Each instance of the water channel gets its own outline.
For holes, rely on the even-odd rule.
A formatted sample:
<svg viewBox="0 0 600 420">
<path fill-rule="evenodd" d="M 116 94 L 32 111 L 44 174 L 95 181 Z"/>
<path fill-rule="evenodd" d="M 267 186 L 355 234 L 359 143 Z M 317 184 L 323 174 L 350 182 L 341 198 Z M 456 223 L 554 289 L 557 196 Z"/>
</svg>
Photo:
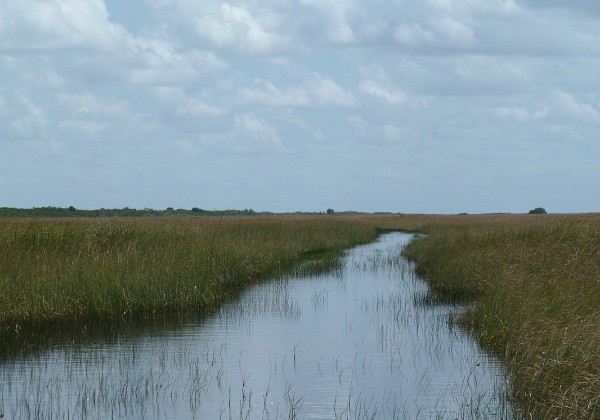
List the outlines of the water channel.
<svg viewBox="0 0 600 420">
<path fill-rule="evenodd" d="M 215 314 L 200 320 L 189 320 L 177 328 L 167 328 L 147 334 L 71 346 L 63 344 L 31 356 L 6 361 L 0 364 L 0 413 L 8 420 L 24 418 L 64 419 L 70 418 L 261 419 L 430 419 L 512 418 L 504 371 L 499 361 L 483 352 L 470 335 L 449 321 L 451 315 L 464 309 L 458 306 L 428 304 L 429 288 L 414 273 L 412 265 L 399 254 L 411 238 L 409 234 L 393 233 L 381 236 L 377 242 L 348 251 L 340 268 L 331 273 L 306 277 L 276 279 L 250 288 Z"/>
</svg>

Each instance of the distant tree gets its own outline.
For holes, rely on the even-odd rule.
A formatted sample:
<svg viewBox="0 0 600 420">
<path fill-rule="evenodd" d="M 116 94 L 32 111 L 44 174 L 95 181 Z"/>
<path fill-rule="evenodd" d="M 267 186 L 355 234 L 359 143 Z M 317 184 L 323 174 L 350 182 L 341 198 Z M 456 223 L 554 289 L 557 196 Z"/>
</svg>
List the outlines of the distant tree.
<svg viewBox="0 0 600 420">
<path fill-rule="evenodd" d="M 331 214 L 330 215 L 334 214 L 334 210 L 330 208 L 328 209 L 327 210 L 327 214 Z"/>
<path fill-rule="evenodd" d="M 543 208 L 539 207 L 529 211 L 529 214 L 547 214 L 547 211 Z"/>
<path fill-rule="evenodd" d="M 74 211 L 77 209 L 73 206 L 69 206 L 68 209 L 68 211 Z"/>
<path fill-rule="evenodd" d="M 169 207 L 165 210 L 169 211 L 173 211 L 174 210 L 173 207 Z"/>
<path fill-rule="evenodd" d="M 192 210 L 194 212 L 200 212 L 201 210 L 201 209 L 197 207 L 193 207 Z"/>
</svg>

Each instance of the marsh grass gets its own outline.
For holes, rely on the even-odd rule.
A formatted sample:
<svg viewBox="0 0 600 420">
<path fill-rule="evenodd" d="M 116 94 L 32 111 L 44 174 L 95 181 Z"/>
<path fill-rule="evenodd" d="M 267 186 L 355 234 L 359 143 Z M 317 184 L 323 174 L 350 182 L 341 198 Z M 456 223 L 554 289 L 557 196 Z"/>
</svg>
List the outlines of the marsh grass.
<svg viewBox="0 0 600 420">
<path fill-rule="evenodd" d="M 524 418 L 600 419 L 600 215 L 510 215 L 450 216 L 358 215 L 339 217 L 231 217 L 131 219 L 0 219 L 0 344 L 12 350 L 24 345 L 22 337 L 34 335 L 47 343 L 50 325 L 77 330 L 83 320 L 101 320 L 110 332 L 123 319 L 153 319 L 160 316 L 197 311 L 209 311 L 250 284 L 280 274 L 336 269 L 340 250 L 375 239 L 376 229 L 422 232 L 428 234 L 412 242 L 404 251 L 431 285 L 435 293 L 421 297 L 423 304 L 469 302 L 469 312 L 456 316 L 486 348 L 502 358 L 509 370 L 513 398 Z"/>
<path fill-rule="evenodd" d="M 50 324 L 96 319 L 147 318 L 193 310 L 206 311 L 216 308 L 221 302 L 247 285 L 274 275 L 292 271 L 301 261 L 312 260 L 309 270 L 325 269 L 335 265 L 335 257 L 341 255 L 341 250 L 373 240 L 377 234 L 373 226 L 365 223 L 351 223 L 337 218 L 243 217 L 208 217 L 204 218 L 116 219 L 0 219 L 0 336 L 15 338 Z M 319 263 L 319 255 L 328 257 Z"/>
<path fill-rule="evenodd" d="M 505 382 L 496 360 L 479 351 L 465 332 L 448 331 L 447 317 L 455 310 L 450 306 L 425 308 L 413 305 L 413 297 L 428 289 L 399 252 L 410 236 L 399 234 L 381 238 L 377 243 L 352 250 L 345 255 L 341 277 L 337 273 L 301 278 L 282 277 L 250 288 L 199 323 L 190 318 L 191 324 L 177 332 L 178 325 L 165 325 L 165 331 L 130 331 L 111 342 L 102 337 L 81 346 L 52 346 L 37 357 L 23 357 L 2 365 L 0 372 L 0 405 L 8 418 L 34 417 L 79 418 L 307 418 L 311 417 L 345 419 L 416 418 L 464 419 L 512 418 L 510 406 L 504 402 Z"/>
<path fill-rule="evenodd" d="M 568 418 L 585 419 L 600 418 L 600 216 L 554 216 L 505 217 L 505 223 L 481 219 L 426 229 L 430 235 L 412 242 L 404 253 L 416 262 L 418 272 L 429 280 L 435 293 L 444 300 L 473 300 L 476 305 L 459 320 L 469 326 L 482 344 L 505 360 L 511 376 L 514 399 L 528 418 Z"/>
</svg>

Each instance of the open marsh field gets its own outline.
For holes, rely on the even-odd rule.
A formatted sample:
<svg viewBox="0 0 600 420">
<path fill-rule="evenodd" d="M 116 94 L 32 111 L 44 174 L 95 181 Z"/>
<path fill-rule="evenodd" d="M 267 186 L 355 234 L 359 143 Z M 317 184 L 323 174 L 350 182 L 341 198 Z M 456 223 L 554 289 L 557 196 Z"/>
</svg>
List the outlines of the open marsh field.
<svg viewBox="0 0 600 420">
<path fill-rule="evenodd" d="M 516 414 L 531 418 L 600 419 L 600 216 L 592 215 L 517 215 L 445 216 L 369 215 L 314 217 L 293 216 L 208 218 L 69 219 L 0 219 L 0 314 L 2 367 L 0 413 L 6 414 L 15 394 L 7 388 L 19 360 L 36 360 L 39 366 L 50 365 L 57 354 L 67 354 L 67 369 L 76 369 L 75 359 L 97 354 L 104 374 L 110 376 L 118 361 L 105 357 L 104 348 L 115 342 L 146 343 L 164 335 L 171 338 L 216 310 L 221 313 L 223 302 L 235 306 L 236 298 L 256 282 L 293 273 L 312 274 L 328 269 L 341 270 L 340 250 L 375 240 L 378 229 L 419 231 L 427 234 L 411 243 L 403 254 L 415 263 L 418 274 L 428 280 L 434 291 L 423 295 L 420 302 L 431 307 L 467 307 L 466 315 L 453 310 L 443 315 L 467 339 L 474 336 L 483 347 L 505 364 Z M 114 398 L 140 398 L 142 390 L 167 401 L 166 394 L 155 391 L 166 384 L 157 372 L 154 376 L 137 378 L 133 391 L 120 388 L 123 394 Z M 381 404 L 366 400 L 362 393 L 352 413 L 379 414 L 373 418 L 386 418 Z M 289 406 L 277 412 L 298 415 L 304 393 L 287 392 Z M 341 291 L 320 292 L 326 288 L 314 290 L 314 307 L 329 301 Z M 84 404 L 116 391 L 110 385 L 81 400 Z M 287 352 L 286 362 L 307 352 L 296 343 Z M 139 360 L 146 344 L 134 346 L 133 358 Z M 66 347 L 74 345 L 83 348 L 83 354 L 73 355 Z M 335 402 L 336 413 L 350 413 Z M 248 391 L 242 376 L 241 396 Z M 178 357 L 166 351 L 161 358 Z M 257 398 L 257 388 L 252 389 L 254 402 Z M 223 413 L 234 413 L 229 406 Z M 171 389 L 172 395 L 184 395 Z"/>
</svg>

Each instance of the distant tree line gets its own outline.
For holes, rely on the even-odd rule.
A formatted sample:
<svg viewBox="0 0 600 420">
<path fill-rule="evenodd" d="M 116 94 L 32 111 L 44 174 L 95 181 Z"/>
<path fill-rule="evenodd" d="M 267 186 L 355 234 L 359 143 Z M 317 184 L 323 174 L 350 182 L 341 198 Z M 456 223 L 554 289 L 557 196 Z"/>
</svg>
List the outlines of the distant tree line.
<svg viewBox="0 0 600 420">
<path fill-rule="evenodd" d="M 48 206 L 44 207 L 24 208 L 0 207 L 0 217 L 109 217 L 174 216 L 197 216 L 201 215 L 205 216 L 268 215 L 279 214 L 271 212 L 258 212 L 252 209 L 248 209 L 238 210 L 234 209 L 218 210 L 207 210 L 196 207 L 189 209 L 176 209 L 170 206 L 164 210 L 158 210 L 150 208 L 136 209 L 127 207 L 110 209 L 103 208 L 91 210 L 82 209 L 78 209 L 73 206 L 65 207 L 59 207 Z M 330 208 L 323 212 L 293 212 L 284 214 L 297 215 L 318 215 L 329 214 L 350 215 L 367 214 L 363 212 L 351 211 L 343 211 L 337 212 Z M 371 214 L 393 214 L 386 212 L 377 212 Z"/>
<path fill-rule="evenodd" d="M 206 210 L 195 207 L 191 209 L 176 209 L 169 207 L 165 210 L 157 210 L 149 208 L 139 209 L 134 209 L 127 207 L 119 209 L 103 209 L 87 210 L 77 209 L 73 206 L 65 207 L 57 207 L 47 206 L 47 207 L 21 208 L 0 207 L 0 217 L 128 217 L 151 216 L 178 215 L 247 215 L 272 214 L 267 212 L 257 212 L 252 209 L 236 210 Z"/>
</svg>

